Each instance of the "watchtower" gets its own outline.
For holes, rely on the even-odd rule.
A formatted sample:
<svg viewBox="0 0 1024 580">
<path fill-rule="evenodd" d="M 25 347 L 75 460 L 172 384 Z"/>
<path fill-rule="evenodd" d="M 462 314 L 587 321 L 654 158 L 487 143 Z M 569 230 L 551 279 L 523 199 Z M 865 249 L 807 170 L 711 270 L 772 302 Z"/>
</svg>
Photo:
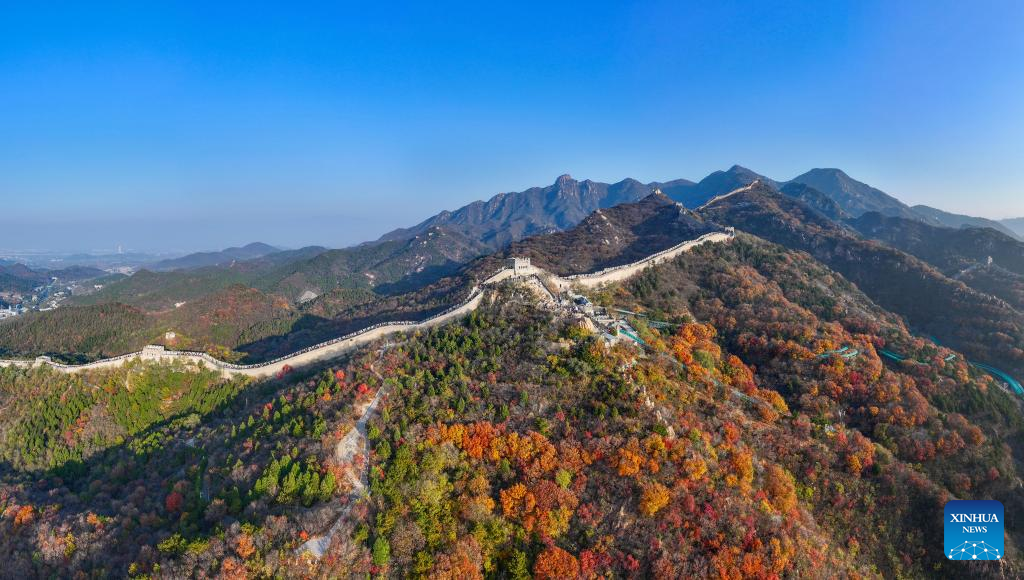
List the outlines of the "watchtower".
<svg viewBox="0 0 1024 580">
<path fill-rule="evenodd" d="M 507 263 L 507 267 L 513 270 L 514 275 L 519 276 L 528 274 L 532 269 L 530 257 L 513 257 L 508 259 Z"/>
</svg>

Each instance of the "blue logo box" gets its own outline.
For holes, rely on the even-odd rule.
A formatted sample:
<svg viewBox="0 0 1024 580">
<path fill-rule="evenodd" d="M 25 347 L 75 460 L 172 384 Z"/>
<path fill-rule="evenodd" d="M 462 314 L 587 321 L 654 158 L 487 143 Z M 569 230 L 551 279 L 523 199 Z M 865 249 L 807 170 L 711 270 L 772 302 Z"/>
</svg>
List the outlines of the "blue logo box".
<svg viewBox="0 0 1024 580">
<path fill-rule="evenodd" d="M 953 500 L 946 503 L 944 511 L 944 553 L 948 560 L 1001 560 L 1004 554 L 1004 509 L 1001 502 L 993 500 Z"/>
</svg>

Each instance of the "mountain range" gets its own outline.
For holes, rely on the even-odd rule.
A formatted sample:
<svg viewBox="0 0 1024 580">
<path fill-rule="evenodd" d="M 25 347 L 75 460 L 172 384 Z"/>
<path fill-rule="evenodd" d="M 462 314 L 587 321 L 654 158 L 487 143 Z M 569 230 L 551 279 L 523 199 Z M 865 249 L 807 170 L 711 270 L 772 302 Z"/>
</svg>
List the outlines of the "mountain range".
<svg viewBox="0 0 1024 580">
<path fill-rule="evenodd" d="M 256 259 L 280 251 L 278 248 L 262 243 L 254 242 L 241 247 L 231 247 L 217 252 L 202 252 L 190 254 L 182 257 L 160 261 L 149 268 L 156 271 L 188 269 L 229 264 L 236 261 L 242 261 Z"/>
<path fill-rule="evenodd" d="M 721 224 L 746 228 L 746 222 L 731 223 L 716 213 L 717 199 L 756 182 L 763 202 L 750 207 L 786 206 L 783 216 L 771 219 L 800 225 L 798 229 L 752 230 L 767 239 L 810 251 L 806 242 L 817 236 L 838 240 L 876 239 L 905 252 L 891 260 L 920 260 L 986 296 L 1009 303 L 1024 301 L 1024 285 L 1015 281 L 1021 276 L 1012 265 L 1020 242 L 988 222 L 905 205 L 896 198 L 852 178 L 839 169 L 815 169 L 782 183 L 737 165 L 696 182 L 683 179 L 645 183 L 630 179 L 611 184 L 560 176 L 552 185 L 499 195 L 452 211 L 444 211 L 410 228 L 392 231 L 376 241 L 334 251 L 319 246 L 279 252 L 263 243 L 165 261 L 86 296 L 74 297 L 62 313 L 45 313 L 52 319 L 78 318 L 73 309 L 105 305 L 134 310 L 108 320 L 131 319 L 141 313 L 149 322 L 136 340 L 159 342 L 165 329 L 186 338 L 194 348 L 242 349 L 241 357 L 267 356 L 383 316 L 389 307 L 395 313 L 427 312 L 444 304 L 449 290 L 466 287 L 459 279 L 471 270 L 476 258 L 525 253 L 558 273 L 602 268 L 620 259 L 635 258 L 657 247 Z M 75 351 L 74 344 L 42 340 L 27 344 L 10 338 L 0 346 L 16 353 Z M 111 354 L 112 342 L 93 338 L 92 355 Z M 994 265 L 971 267 L 993 255 Z M 824 259 L 849 277 L 855 275 Z M 634 208 L 607 213 L 614 206 Z M 664 215 L 647 215 L 655 207 Z M 60 322 L 38 328 L 60 328 Z"/>
<path fill-rule="evenodd" d="M 392 335 L 338 359 L 251 382 L 199 368 L 144 362 L 70 376 L 45 367 L 0 371 L 0 557 L 11 576 L 307 577 L 665 577 L 1019 577 L 1023 528 L 1007 520 L 1003 563 L 948 562 L 936 518 L 950 498 L 999 499 L 1009 514 L 1022 512 L 1022 399 L 973 363 L 988 363 L 1018 377 L 1024 374 L 1024 320 L 1019 302 L 986 289 L 1024 268 L 1024 244 L 994 229 L 940 227 L 905 215 L 876 194 L 848 184 L 838 196 L 797 181 L 775 183 L 736 169 L 701 183 L 651 184 L 633 200 L 594 210 L 571 226 L 514 240 L 494 252 L 487 244 L 528 222 L 500 214 L 494 225 L 434 224 L 411 236 L 340 250 L 276 253 L 230 265 L 133 275 L 170 295 L 222 277 L 239 280 L 165 309 L 155 297 L 124 293 L 140 305 L 111 302 L 65 307 L 0 323 L 0 349 L 87 357 L 124 352 L 154 341 L 249 360 L 269 359 L 380 321 L 420 319 L 458 303 L 513 255 L 565 276 L 628 263 L 713 230 L 736 227 L 734 239 L 702 245 L 603 288 L 584 291 L 595 307 L 622 317 L 613 329 L 568 300 L 542 302 L 517 281 L 487 288 L 477 310 L 444 326 Z M 312 287 L 325 292 L 306 301 L 296 294 Z"/>
</svg>

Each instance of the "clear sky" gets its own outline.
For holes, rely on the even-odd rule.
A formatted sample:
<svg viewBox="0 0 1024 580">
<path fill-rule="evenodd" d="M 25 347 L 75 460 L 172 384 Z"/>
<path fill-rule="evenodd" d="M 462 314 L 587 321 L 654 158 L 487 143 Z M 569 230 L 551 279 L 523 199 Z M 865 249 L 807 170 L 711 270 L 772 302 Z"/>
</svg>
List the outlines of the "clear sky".
<svg viewBox="0 0 1024 580">
<path fill-rule="evenodd" d="M 777 179 L 788 179 L 812 167 L 835 167 L 909 202 L 990 217 L 1024 216 L 1024 3 L 1018 1 L 590 2 L 355 3 L 164 2 L 86 3 L 7 3 L 0 18 L 0 248 L 101 249 L 208 249 L 258 240 L 286 246 L 351 244 L 498 192 L 549 184 L 561 173 L 603 181 L 693 179 L 738 163 Z"/>
</svg>

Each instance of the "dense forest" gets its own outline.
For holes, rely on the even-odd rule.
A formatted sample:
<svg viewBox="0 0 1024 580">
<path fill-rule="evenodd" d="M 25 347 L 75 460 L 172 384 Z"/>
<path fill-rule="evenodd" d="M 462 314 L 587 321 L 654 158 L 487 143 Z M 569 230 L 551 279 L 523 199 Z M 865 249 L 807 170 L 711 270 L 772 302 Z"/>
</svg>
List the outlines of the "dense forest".
<svg viewBox="0 0 1024 580">
<path fill-rule="evenodd" d="M 705 219 L 734 226 L 741 230 L 792 249 L 806 252 L 853 283 L 876 303 L 894 313 L 904 317 L 917 332 L 935 337 L 978 361 L 991 363 L 1014 375 L 1024 376 L 1024 313 L 1017 311 L 1004 300 L 977 290 L 945 275 L 935 266 L 891 246 L 862 238 L 850 229 L 833 221 L 799 201 L 785 197 L 767 186 L 759 185 L 710 205 L 699 212 Z"/>
<path fill-rule="evenodd" d="M 3 483 L 0 493 L 0 553 L 15 575 L 212 576 L 539 577 L 941 577 L 959 573 L 1013 576 L 1021 537 L 1020 525 L 1007 521 L 1007 558 L 998 568 L 944 561 L 936 518 L 946 500 L 961 497 L 1001 499 L 1010 513 L 1021 510 L 1017 462 L 1009 445 L 1024 429 L 1019 402 L 953 352 L 917 337 L 843 278 L 804 255 L 744 235 L 733 242 L 700 248 L 593 297 L 601 303 L 643 314 L 631 320 L 642 341 L 608 346 L 574 319 L 537 306 L 530 293 L 498 289 L 481 309 L 451 325 L 369 346 L 338 366 L 254 383 L 232 382 L 186 368 L 141 365 L 75 378 L 44 371 L 6 370 L 0 375 Z M 365 411 L 368 454 L 346 446 Z M 905 363 L 883 362 L 876 352 L 885 347 L 905 354 Z M 319 559 L 302 548 L 308 540 L 327 537 Z M 857 357 L 837 356 L 843 346 L 857 351 Z"/>
</svg>

